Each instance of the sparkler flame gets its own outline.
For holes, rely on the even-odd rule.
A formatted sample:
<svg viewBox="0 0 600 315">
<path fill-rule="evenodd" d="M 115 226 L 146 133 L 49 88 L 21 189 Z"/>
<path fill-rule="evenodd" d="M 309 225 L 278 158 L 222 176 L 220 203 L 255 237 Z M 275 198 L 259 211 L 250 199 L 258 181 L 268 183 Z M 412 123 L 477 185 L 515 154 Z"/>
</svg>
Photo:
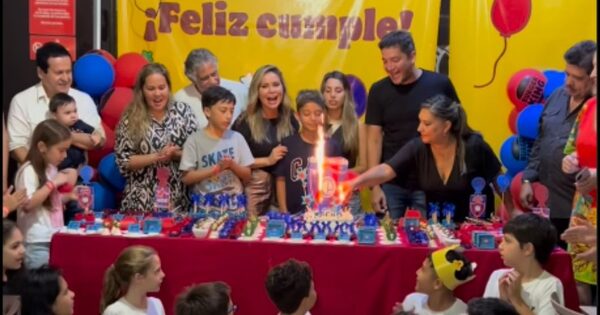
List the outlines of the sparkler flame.
<svg viewBox="0 0 600 315">
<path fill-rule="evenodd" d="M 323 127 L 321 124 L 318 128 L 318 138 L 315 151 L 315 157 L 317 164 L 317 174 L 318 178 L 317 185 L 317 203 L 320 204 L 323 198 L 324 181 L 325 171 L 325 143 Z"/>
</svg>

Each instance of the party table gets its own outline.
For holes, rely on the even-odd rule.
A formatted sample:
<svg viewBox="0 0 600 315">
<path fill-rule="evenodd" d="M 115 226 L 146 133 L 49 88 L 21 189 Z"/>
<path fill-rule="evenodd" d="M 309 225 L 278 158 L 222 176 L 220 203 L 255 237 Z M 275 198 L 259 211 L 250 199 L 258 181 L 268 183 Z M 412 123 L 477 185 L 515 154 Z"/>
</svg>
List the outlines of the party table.
<svg viewBox="0 0 600 315">
<path fill-rule="evenodd" d="M 192 238 L 179 238 L 157 237 L 135 238 L 119 236 L 77 235 L 59 233 L 53 237 L 50 250 L 50 264 L 61 268 L 71 290 L 75 291 L 75 315 L 85 315 L 98 314 L 104 272 L 126 246 L 139 244 L 153 247 L 159 254 L 166 277 L 157 296 L 162 300 L 167 314 L 173 314 L 175 299 L 186 287 L 196 283 L 222 280 L 231 286 L 233 302 L 238 306 L 237 315 L 278 314 L 269 299 L 264 284 L 269 268 L 291 258 L 308 262 L 312 267 L 318 299 L 311 313 L 317 315 L 357 314 L 390 314 L 394 303 L 403 300 L 406 295 L 414 291 L 417 270 L 424 259 L 432 250 L 425 247 L 411 247 L 400 245 L 390 245 L 386 246 L 293 244 L 277 242 L 248 242 L 236 240 L 203 240 Z M 456 290 L 456 295 L 465 301 L 482 295 L 488 278 L 493 271 L 504 266 L 497 251 L 473 250 L 464 252 L 467 257 L 478 264 L 475 279 Z M 573 278 L 570 255 L 563 251 L 555 251 L 545 268 L 563 281 L 567 307 L 578 309 L 578 299 Z"/>
</svg>

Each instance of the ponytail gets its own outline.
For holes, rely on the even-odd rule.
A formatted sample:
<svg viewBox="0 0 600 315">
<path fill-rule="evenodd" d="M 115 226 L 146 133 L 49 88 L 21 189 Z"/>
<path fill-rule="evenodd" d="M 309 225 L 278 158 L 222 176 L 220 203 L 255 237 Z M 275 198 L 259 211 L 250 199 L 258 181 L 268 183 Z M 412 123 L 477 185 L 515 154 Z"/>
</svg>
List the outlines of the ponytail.
<svg viewBox="0 0 600 315">
<path fill-rule="evenodd" d="M 122 291 L 122 287 L 121 282 L 116 272 L 114 264 L 110 264 L 112 265 L 106 270 L 104 278 L 104 283 L 102 293 L 100 308 L 101 315 L 107 307 L 116 301 L 121 297 Z"/>
<path fill-rule="evenodd" d="M 145 274 L 151 268 L 152 256 L 157 255 L 156 251 L 149 247 L 138 245 L 125 248 L 118 257 L 116 261 L 105 272 L 104 282 L 100 307 L 100 313 L 103 313 L 106 308 L 126 294 L 130 286 L 131 281 L 136 274 Z"/>
<path fill-rule="evenodd" d="M 459 163 L 459 170 L 461 175 L 464 175 L 467 171 L 465 158 L 466 154 L 466 139 L 472 134 L 476 132 L 471 129 L 467 122 L 467 118 L 466 113 L 462 105 L 455 101 L 444 95 L 438 94 L 426 100 L 421 106 L 421 108 L 429 109 L 435 116 L 444 120 L 450 121 L 452 125 L 450 132 L 455 138 L 457 142 L 457 148 L 456 153 Z"/>
<path fill-rule="evenodd" d="M 466 163 L 465 159 L 466 153 L 466 145 L 465 141 L 474 131 L 470 127 L 467 122 L 467 118 L 466 113 L 463 106 L 457 103 L 454 103 L 457 108 L 457 119 L 456 124 L 458 128 L 456 135 L 457 143 L 457 154 L 458 160 L 460 164 L 459 169 L 461 175 L 464 175 L 467 171 Z"/>
</svg>

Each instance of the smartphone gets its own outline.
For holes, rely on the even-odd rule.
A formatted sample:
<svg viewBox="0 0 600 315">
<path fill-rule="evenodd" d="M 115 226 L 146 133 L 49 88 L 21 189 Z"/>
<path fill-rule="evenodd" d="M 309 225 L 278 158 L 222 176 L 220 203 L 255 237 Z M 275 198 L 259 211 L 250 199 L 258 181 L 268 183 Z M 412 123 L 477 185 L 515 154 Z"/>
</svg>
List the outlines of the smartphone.
<svg viewBox="0 0 600 315">
<path fill-rule="evenodd" d="M 577 173 L 575 178 L 577 183 L 578 182 L 579 182 L 586 179 L 591 175 L 589 169 L 587 168 L 583 168 L 582 170 Z"/>
</svg>

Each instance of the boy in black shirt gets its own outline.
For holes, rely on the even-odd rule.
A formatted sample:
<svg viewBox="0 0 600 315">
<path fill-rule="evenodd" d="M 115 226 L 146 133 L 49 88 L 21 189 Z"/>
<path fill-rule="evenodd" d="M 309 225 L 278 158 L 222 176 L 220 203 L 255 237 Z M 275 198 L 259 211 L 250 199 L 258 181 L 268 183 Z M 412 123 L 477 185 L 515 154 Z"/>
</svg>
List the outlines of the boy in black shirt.
<svg viewBox="0 0 600 315">
<path fill-rule="evenodd" d="M 319 92 L 315 90 L 305 90 L 300 92 L 296 100 L 297 106 L 297 111 L 296 116 L 301 125 L 301 129 L 299 133 L 286 138 L 282 140 L 282 145 L 286 146 L 288 151 L 284 158 L 278 162 L 273 173 L 276 178 L 276 193 L 281 212 L 287 212 L 295 214 L 306 210 L 307 206 L 312 205 L 312 195 L 309 190 L 308 179 L 308 158 L 315 155 L 315 149 L 319 134 L 318 129 L 322 127 L 325 104 L 324 100 Z M 333 140 L 329 140 L 326 145 L 325 152 L 326 156 L 342 156 L 341 148 Z"/>
</svg>

